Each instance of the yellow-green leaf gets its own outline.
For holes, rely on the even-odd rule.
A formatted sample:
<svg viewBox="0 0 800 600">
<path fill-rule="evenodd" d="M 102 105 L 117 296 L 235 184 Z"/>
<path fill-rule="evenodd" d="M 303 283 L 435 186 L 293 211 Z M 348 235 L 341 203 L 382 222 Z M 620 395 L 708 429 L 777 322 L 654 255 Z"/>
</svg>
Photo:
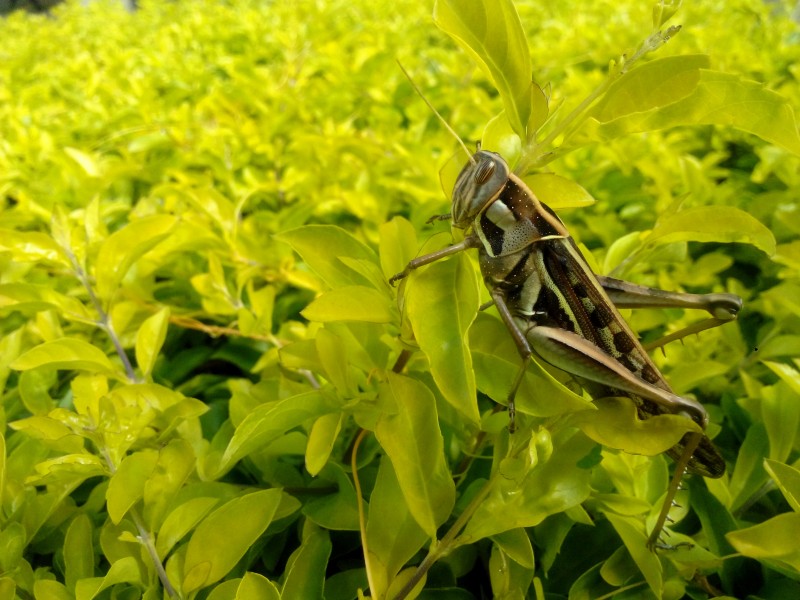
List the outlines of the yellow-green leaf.
<svg viewBox="0 0 800 600">
<path fill-rule="evenodd" d="M 478 63 L 495 84 L 499 92 L 513 129 L 521 139 L 526 140 L 528 133 L 526 129 L 531 111 L 531 61 L 525 33 L 512 0 L 437 0 L 434 6 L 434 18 L 436 25 L 458 42 Z"/>
<path fill-rule="evenodd" d="M 183 569 L 184 577 L 182 588 L 185 594 L 206 586 L 219 580 L 231 570 L 270 523 L 281 500 L 282 492 L 278 489 L 268 489 L 247 494 L 229 501 L 212 513 L 200 523 L 188 543 Z"/>
<path fill-rule="evenodd" d="M 11 363 L 11 367 L 18 370 L 26 370 L 46 366 L 54 369 L 77 370 L 85 370 L 111 374 L 115 372 L 114 367 L 104 352 L 84 340 L 72 338 L 63 338 L 41 344 L 28 351 Z"/>
<path fill-rule="evenodd" d="M 322 293 L 302 311 L 303 316 L 311 321 L 325 322 L 338 321 L 359 321 L 375 323 L 390 323 L 397 319 L 396 311 L 388 296 L 370 287 L 357 286 L 345 286 Z"/>
<path fill-rule="evenodd" d="M 136 360 L 139 367 L 145 377 L 149 377 L 162 346 L 165 340 L 169 323 L 170 312 L 170 308 L 163 308 L 158 312 L 145 320 L 137 331 L 135 349 Z"/>
<path fill-rule="evenodd" d="M 776 244 L 774 236 L 770 230 L 754 217 L 740 209 L 728 206 L 704 206 L 684 210 L 661 217 L 646 239 L 646 243 L 662 245 L 682 241 L 715 242 L 731 242 L 748 243 L 760 249 L 770 256 L 775 252 Z"/>
</svg>

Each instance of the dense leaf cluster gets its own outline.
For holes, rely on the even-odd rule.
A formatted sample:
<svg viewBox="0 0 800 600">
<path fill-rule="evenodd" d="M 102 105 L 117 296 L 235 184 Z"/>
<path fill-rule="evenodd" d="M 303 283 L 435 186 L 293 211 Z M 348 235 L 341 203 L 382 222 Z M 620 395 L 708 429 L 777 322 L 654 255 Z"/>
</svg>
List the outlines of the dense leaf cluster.
<svg viewBox="0 0 800 600">
<path fill-rule="evenodd" d="M 434 8 L 415 1 L 233 1 L 214 3 L 145 3 L 135 15 L 112 3 L 67 3 L 48 18 L 16 13 L 0 22 L 0 376 L 3 425 L 0 452 L 0 597 L 28 599 L 283 598 L 430 597 L 569 598 L 789 597 L 798 596 L 800 520 L 800 278 L 800 141 L 792 107 L 800 106 L 798 30 L 780 4 L 743 0 L 678 8 L 675 3 L 580 3 L 440 0 Z M 447 224 L 425 226 L 426 218 L 449 211 L 446 190 L 465 158 L 401 73 L 397 58 L 462 137 L 503 153 L 542 200 L 558 210 L 596 271 L 671 290 L 735 292 L 746 300 L 740 320 L 669 347 L 654 358 L 678 394 L 700 398 L 712 415 L 709 431 L 730 467 L 722 480 L 689 480 L 669 539 L 677 550 L 653 554 L 644 545 L 668 482 L 669 462 L 657 454 L 674 442 L 677 416 L 637 421 L 629 403 L 588 397 L 569 377 L 542 364 L 531 365 L 518 397 L 518 431 L 510 436 L 502 404 L 520 361 L 513 343 L 479 285 L 474 257 L 462 254 L 419 271 L 396 290 L 386 282 L 413 257 L 451 242 Z M 647 343 L 699 319 L 685 310 L 625 314 Z"/>
</svg>

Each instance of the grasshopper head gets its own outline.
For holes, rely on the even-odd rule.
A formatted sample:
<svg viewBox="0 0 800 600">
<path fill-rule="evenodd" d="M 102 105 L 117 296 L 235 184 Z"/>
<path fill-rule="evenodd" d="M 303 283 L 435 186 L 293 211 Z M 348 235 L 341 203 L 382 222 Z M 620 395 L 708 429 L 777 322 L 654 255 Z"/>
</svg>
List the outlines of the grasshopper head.
<svg viewBox="0 0 800 600">
<path fill-rule="evenodd" d="M 452 220 L 454 227 L 465 228 L 472 224 L 473 220 L 496 198 L 504 187 L 509 177 L 509 168 L 506 162 L 499 154 L 479 149 L 459 174 L 454 187 L 452 202 Z"/>
</svg>

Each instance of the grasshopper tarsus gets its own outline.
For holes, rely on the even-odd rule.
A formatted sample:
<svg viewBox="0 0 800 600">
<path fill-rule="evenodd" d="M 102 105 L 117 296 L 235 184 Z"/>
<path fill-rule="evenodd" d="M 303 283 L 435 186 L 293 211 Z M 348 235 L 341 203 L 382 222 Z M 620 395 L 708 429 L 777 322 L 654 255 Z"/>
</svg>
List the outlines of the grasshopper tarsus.
<svg viewBox="0 0 800 600">
<path fill-rule="evenodd" d="M 441 221 L 446 221 L 451 219 L 451 213 L 445 213 L 447 214 L 434 215 L 425 221 L 427 225 L 433 224 L 434 222 Z"/>
</svg>

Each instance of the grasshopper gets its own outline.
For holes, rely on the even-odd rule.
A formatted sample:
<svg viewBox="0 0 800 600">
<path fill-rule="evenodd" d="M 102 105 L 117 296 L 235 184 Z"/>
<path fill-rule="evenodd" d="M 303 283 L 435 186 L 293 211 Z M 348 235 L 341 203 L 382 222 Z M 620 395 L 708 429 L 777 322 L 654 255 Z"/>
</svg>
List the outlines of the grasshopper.
<svg viewBox="0 0 800 600">
<path fill-rule="evenodd" d="M 493 302 L 518 349 L 523 362 L 508 394 L 509 430 L 515 430 L 515 396 L 533 355 L 577 378 L 594 397 L 627 395 L 635 404 L 640 419 L 663 414 L 685 415 L 705 431 L 709 415 L 699 402 L 675 394 L 619 312 L 618 308 L 657 307 L 700 308 L 710 313 L 710 319 L 681 333 L 697 332 L 735 319 L 743 304 L 738 296 L 726 293 L 700 295 L 668 292 L 594 274 L 564 225 L 555 212 L 539 200 L 499 154 L 479 149 L 463 168 L 454 185 L 451 214 L 452 226 L 468 231 L 462 242 L 412 260 L 403 271 L 390 278 L 392 285 L 420 267 L 468 249 L 478 248 L 480 269 Z M 666 453 L 678 462 L 656 525 L 648 540 L 649 548 L 660 546 L 659 537 L 685 471 L 716 479 L 725 473 L 725 461 L 705 434 L 691 431 Z"/>
</svg>

